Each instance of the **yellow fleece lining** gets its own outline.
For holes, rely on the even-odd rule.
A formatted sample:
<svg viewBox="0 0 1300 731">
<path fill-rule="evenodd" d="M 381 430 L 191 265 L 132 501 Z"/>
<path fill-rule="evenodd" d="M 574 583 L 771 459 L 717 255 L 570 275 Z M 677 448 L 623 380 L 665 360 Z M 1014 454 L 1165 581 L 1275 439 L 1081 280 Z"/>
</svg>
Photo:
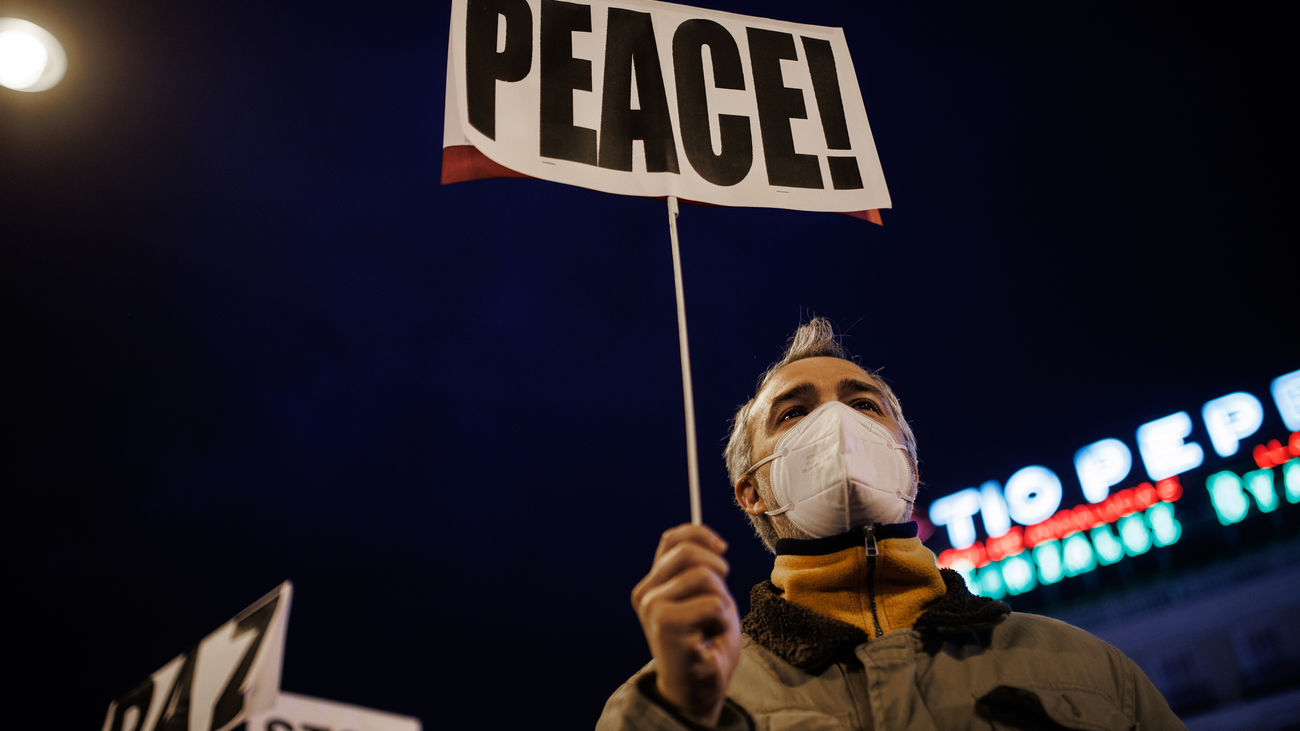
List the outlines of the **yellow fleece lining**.
<svg viewBox="0 0 1300 731">
<path fill-rule="evenodd" d="M 782 591 L 785 599 L 812 610 L 858 627 L 874 638 L 875 626 L 872 615 L 871 598 L 874 593 L 876 613 L 882 632 L 911 627 L 927 606 L 945 593 L 946 589 L 933 553 L 915 537 L 878 540 L 879 555 L 875 557 L 874 592 L 867 591 L 868 561 L 864 546 L 855 546 L 825 555 L 777 555 L 772 575 L 772 583 Z"/>
</svg>

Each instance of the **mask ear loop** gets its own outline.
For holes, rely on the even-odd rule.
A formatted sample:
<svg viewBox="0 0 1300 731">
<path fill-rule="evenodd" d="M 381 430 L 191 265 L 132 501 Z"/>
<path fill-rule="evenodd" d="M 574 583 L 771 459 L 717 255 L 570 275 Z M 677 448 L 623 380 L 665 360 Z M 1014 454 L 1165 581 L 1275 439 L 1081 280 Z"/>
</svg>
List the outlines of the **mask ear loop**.
<svg viewBox="0 0 1300 731">
<path fill-rule="evenodd" d="M 747 476 L 753 473 L 762 466 L 779 458 L 785 456 L 785 452 L 774 452 L 773 454 L 755 463 L 744 472 L 742 476 Z M 779 515 L 786 512 L 791 509 L 793 504 L 766 511 L 767 516 Z"/>
<path fill-rule="evenodd" d="M 864 423 L 867 423 L 870 430 L 886 436 L 891 443 L 891 447 L 899 453 L 906 464 L 912 479 L 912 493 L 910 497 L 899 494 L 900 498 L 905 499 L 912 508 L 915 502 L 915 492 L 919 485 L 919 473 L 918 466 L 908 451 L 890 432 L 877 422 L 864 418 Z"/>
<path fill-rule="evenodd" d="M 785 456 L 785 453 L 775 453 L 755 463 L 742 474 L 742 476 L 747 476 L 753 473 L 762 466 L 780 457 Z"/>
<path fill-rule="evenodd" d="M 914 507 L 916 493 L 919 486 L 919 475 L 918 468 L 910 453 L 901 445 L 896 445 L 895 449 L 899 451 L 907 466 L 912 478 L 911 492 L 909 496 L 899 495 L 908 502 L 910 507 Z"/>
</svg>

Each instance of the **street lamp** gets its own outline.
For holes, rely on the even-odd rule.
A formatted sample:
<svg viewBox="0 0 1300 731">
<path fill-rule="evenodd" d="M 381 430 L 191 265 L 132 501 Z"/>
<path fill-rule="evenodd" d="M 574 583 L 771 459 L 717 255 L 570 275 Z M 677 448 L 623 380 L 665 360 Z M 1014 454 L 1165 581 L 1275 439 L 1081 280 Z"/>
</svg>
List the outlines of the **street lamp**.
<svg viewBox="0 0 1300 731">
<path fill-rule="evenodd" d="M 0 85 L 17 91 L 34 92 L 47 90 L 57 84 L 62 78 L 66 69 L 66 56 L 61 45 L 48 31 L 28 21 L 15 18 L 0 18 Z"/>
</svg>

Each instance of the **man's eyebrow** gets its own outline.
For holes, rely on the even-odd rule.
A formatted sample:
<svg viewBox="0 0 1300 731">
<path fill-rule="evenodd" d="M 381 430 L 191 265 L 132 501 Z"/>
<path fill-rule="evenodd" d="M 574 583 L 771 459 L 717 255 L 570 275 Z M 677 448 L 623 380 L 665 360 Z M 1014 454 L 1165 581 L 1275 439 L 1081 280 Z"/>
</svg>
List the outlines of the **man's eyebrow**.
<svg viewBox="0 0 1300 731">
<path fill-rule="evenodd" d="M 866 392 L 874 395 L 883 397 L 883 391 L 879 386 L 859 379 L 851 378 L 845 378 L 838 383 L 838 393 L 842 396 L 848 393 Z"/>
<path fill-rule="evenodd" d="M 793 387 L 773 398 L 768 416 L 768 421 L 770 422 L 779 405 L 786 401 L 797 399 L 805 399 L 816 396 L 816 388 L 812 383 L 804 382 Z"/>
</svg>

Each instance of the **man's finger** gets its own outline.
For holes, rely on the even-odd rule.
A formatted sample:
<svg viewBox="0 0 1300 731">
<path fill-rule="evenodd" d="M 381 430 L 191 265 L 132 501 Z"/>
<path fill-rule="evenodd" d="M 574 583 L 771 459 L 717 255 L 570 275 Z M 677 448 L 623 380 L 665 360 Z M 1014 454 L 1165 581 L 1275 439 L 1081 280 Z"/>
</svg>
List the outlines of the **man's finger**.
<svg viewBox="0 0 1300 731">
<path fill-rule="evenodd" d="M 726 542 L 707 526 L 701 525 L 683 524 L 666 530 L 662 535 L 655 554 L 655 561 L 675 546 L 683 542 L 693 542 L 710 549 L 716 553 L 721 553 L 725 551 L 727 546 Z"/>
<path fill-rule="evenodd" d="M 646 577 L 653 584 L 659 584 L 667 581 L 677 574 L 700 564 L 715 571 L 722 576 L 729 574 L 729 565 L 719 554 L 698 544 L 689 542 L 677 544 L 657 560 Z"/>
<path fill-rule="evenodd" d="M 727 588 L 720 575 L 711 569 L 703 566 L 697 566 L 678 574 L 668 581 L 648 589 L 639 598 L 637 609 L 639 615 L 648 613 L 650 604 L 657 602 L 679 602 L 701 595 L 711 594 L 730 598 Z"/>
<path fill-rule="evenodd" d="M 677 544 L 666 554 L 658 559 L 649 572 L 634 588 L 632 594 L 632 604 L 639 609 L 647 592 L 670 580 L 679 573 L 701 566 L 721 576 L 726 576 L 729 572 L 729 564 L 717 554 L 695 543 L 687 542 Z"/>
<path fill-rule="evenodd" d="M 671 634 L 678 635 L 700 633 L 705 637 L 712 637 L 725 633 L 735 613 L 728 598 L 712 594 L 708 594 L 677 602 L 666 603 L 661 609 L 657 618 L 661 627 Z"/>
</svg>

